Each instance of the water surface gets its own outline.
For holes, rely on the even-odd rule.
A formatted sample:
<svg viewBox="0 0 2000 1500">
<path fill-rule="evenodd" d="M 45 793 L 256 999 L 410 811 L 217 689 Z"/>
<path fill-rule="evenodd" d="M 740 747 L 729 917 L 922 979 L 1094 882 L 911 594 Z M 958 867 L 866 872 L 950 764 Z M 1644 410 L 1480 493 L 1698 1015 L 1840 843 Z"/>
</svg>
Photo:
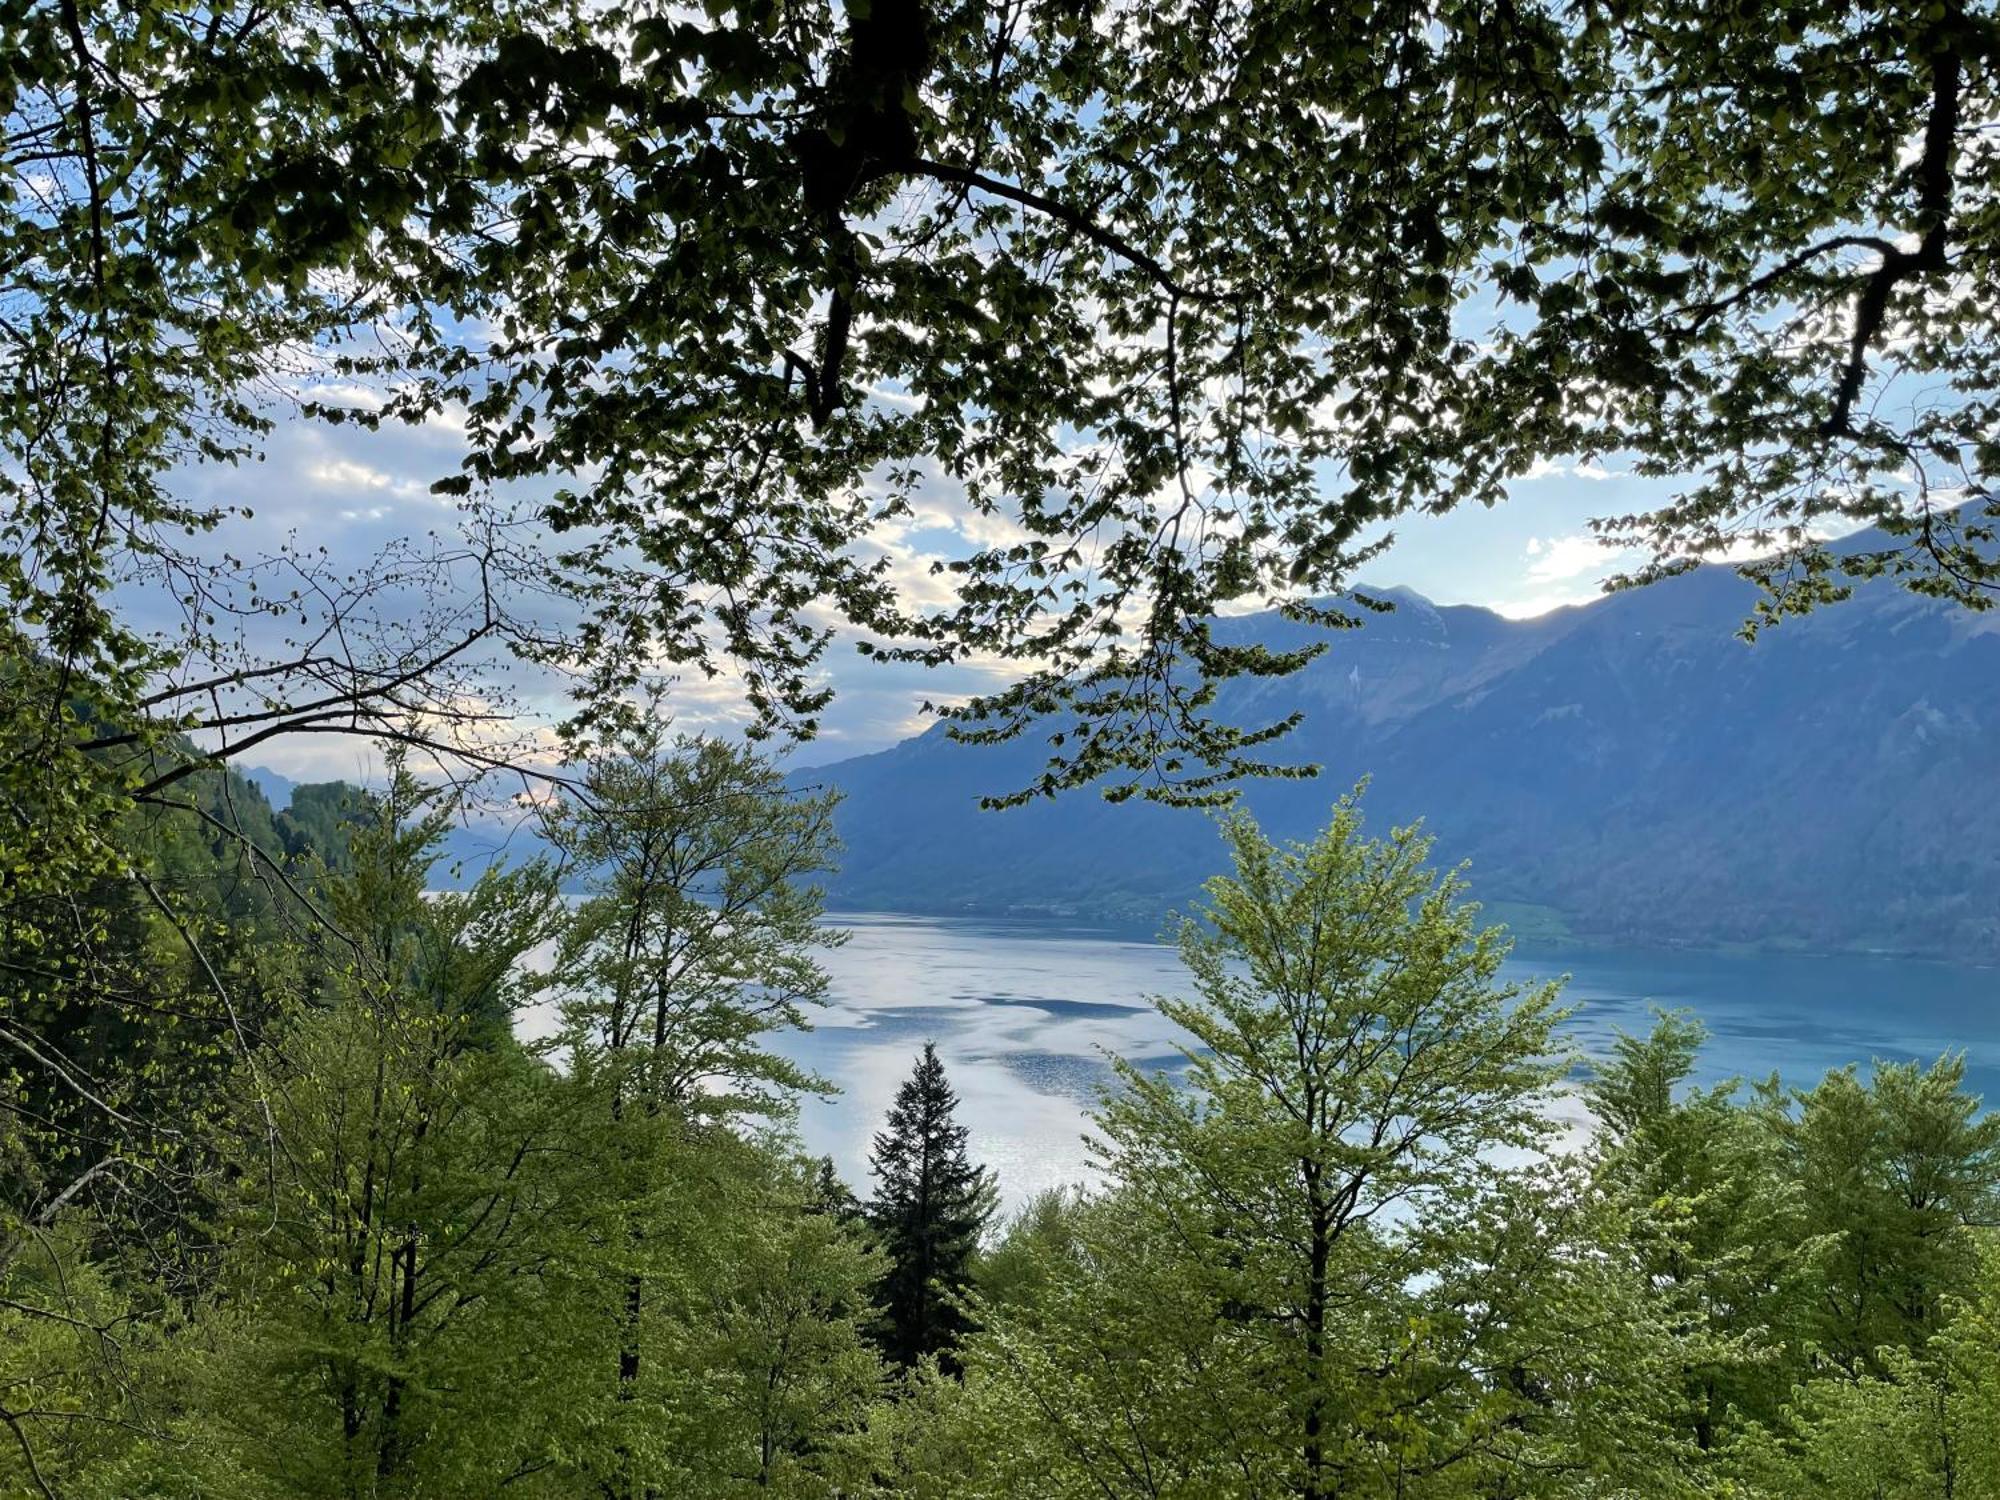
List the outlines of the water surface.
<svg viewBox="0 0 2000 1500">
<path fill-rule="evenodd" d="M 1177 1060 L 1172 1029 L 1147 1004 L 1151 995 L 1188 993 L 1174 950 L 1157 943 L 1050 925 L 847 913 L 831 919 L 853 936 L 825 957 L 832 993 L 811 1034 L 789 1040 L 784 1049 L 842 1087 L 836 1099 L 806 1103 L 800 1123 L 809 1148 L 832 1155 L 849 1182 L 865 1192 L 869 1142 L 924 1041 L 935 1041 L 956 1087 L 977 1154 L 998 1170 L 1006 1200 L 1087 1176 L 1087 1112 L 1106 1077 L 1105 1052 L 1164 1066 Z M 2000 971 L 1885 958 L 1820 958 L 1566 949 L 1545 954 L 1518 948 L 1505 971 L 1511 981 L 1569 976 L 1564 998 L 1578 1010 L 1570 1026 L 1586 1054 L 1602 1055 L 1617 1029 L 1644 1031 L 1653 1005 L 1694 1009 L 1713 1034 L 1703 1062 L 1703 1079 L 1781 1073 L 1788 1082 L 1811 1083 L 1828 1069 L 1878 1057 L 1932 1059 L 1948 1049 L 1966 1051 L 1970 1087 L 2000 1101 Z"/>
</svg>

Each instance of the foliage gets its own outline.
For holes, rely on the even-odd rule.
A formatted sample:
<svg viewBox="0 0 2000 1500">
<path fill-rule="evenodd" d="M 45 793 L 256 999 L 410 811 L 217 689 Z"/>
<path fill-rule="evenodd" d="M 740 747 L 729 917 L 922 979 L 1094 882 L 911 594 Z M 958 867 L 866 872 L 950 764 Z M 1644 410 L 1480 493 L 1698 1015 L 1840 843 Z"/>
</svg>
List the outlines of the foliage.
<svg viewBox="0 0 2000 1500">
<path fill-rule="evenodd" d="M 1732 1456 L 1731 1468 L 1744 1494 L 1786 1500 L 1810 1496 L 1886 1500 L 1943 1495 L 1983 1500 L 2000 1493 L 2000 1362 L 1995 1313 L 2000 1307 L 2000 1260 L 1989 1237 L 1977 1280 L 1924 1350 L 1884 1349 L 1879 1370 L 1852 1381 L 1826 1377 L 1805 1383 L 1775 1429 L 1748 1432 Z"/>
<path fill-rule="evenodd" d="M 341 869 L 301 872 L 324 928 L 271 977 L 267 1011 L 241 1046 L 187 1081 L 201 1135 L 181 1154 L 187 1194 L 165 1220 L 88 1218 L 51 1169 L 62 1157 L 30 1129 L 0 1137 L 12 1191 L 0 1235 L 0 1315 L 10 1339 L 0 1370 L 0 1409 L 18 1441 L 0 1457 L 0 1485 L 75 1495 L 299 1496 L 572 1495 L 581 1484 L 639 1493 L 834 1495 L 865 1481 L 873 1462 L 868 1416 L 881 1397 L 881 1364 L 865 1335 L 879 1266 L 838 1180 L 694 1097 L 652 1092 L 599 1033 L 576 1030 L 555 1069 L 513 1040 L 514 1015 L 541 991 L 524 958 L 604 913 L 567 910 L 545 865 L 490 871 L 460 893 L 431 889 L 456 797 L 397 764 L 387 789 L 356 804 Z M 594 835 L 615 849 L 614 817 L 669 841 L 733 816 L 728 888 L 683 887 L 674 916 L 685 925 L 747 873 L 757 900 L 730 913 L 779 912 L 757 938 L 811 937 L 816 908 L 772 883 L 773 869 L 809 868 L 824 813 L 788 818 L 782 791 L 753 760 L 731 751 L 709 797 L 619 810 L 600 802 Z M 777 1024 L 748 987 L 713 990 L 699 1010 L 669 1013 L 663 1047 L 691 1057 L 714 1038 L 732 993 L 757 1020 L 726 1034 L 762 1038 Z M 809 960 L 774 952 L 761 974 L 810 973 Z M 783 1105 L 782 1074 L 760 1074 L 763 1099 Z M 789 830 L 800 836 L 793 864 L 769 863 Z M 672 972 L 689 985 L 717 981 L 695 965 Z M 640 886 L 628 922 L 660 895 Z M 711 953 L 751 953 L 743 934 Z M 565 991 L 583 1009 L 585 975 Z"/>
<path fill-rule="evenodd" d="M 1991 114 L 1995 22 L 1976 6 L 1879 17 L 1808 6 L 1770 32 L 1712 7 L 1661 21 L 1640 6 L 1443 6 L 1418 27 L 1392 9 L 1173 5 L 1131 11 L 878 2 L 863 13 L 810 5 L 723 9 L 683 24 L 636 3 L 507 26 L 449 103 L 486 149 L 473 172 L 496 206 L 436 217 L 464 248 L 450 296 L 506 314 L 498 342 L 475 350 L 443 338 L 414 411 L 465 402 L 475 447 L 459 489 L 532 473 L 579 475 L 550 509 L 594 614 L 600 691 L 650 652 L 678 661 L 748 660 L 751 702 L 810 725 L 826 694 L 810 669 L 832 634 L 807 608 L 829 601 L 878 655 L 929 662 L 996 652 L 1026 672 L 958 717 L 971 737 L 1008 736 L 1052 715 L 1048 767 L 1023 793 L 1110 779 L 1111 790 L 1198 799 L 1270 760 L 1289 713 L 1240 728 L 1208 712 L 1208 683 L 1283 671 L 1309 656 L 1234 643 L 1213 627 L 1218 606 L 1251 596 L 1329 623 L 1351 616 L 1297 601 L 1338 591 L 1397 516 L 1495 499 L 1538 458 L 1631 448 L 1650 472 L 1704 476 L 1659 513 L 1606 520 L 1673 568 L 1751 534 L 1782 546 L 1767 578 L 1799 574 L 1787 604 L 1826 597 L 1839 570 L 1814 539 L 1828 517 L 1887 523 L 1896 537 L 1848 571 L 1906 570 L 1916 587 L 1983 605 L 1994 577 L 1989 520 L 1950 514 L 1991 480 L 1994 347 L 1975 286 L 1991 279 L 1993 158 L 1970 123 Z M 953 564 L 949 597 L 925 607 L 870 542 L 910 520 L 927 481 L 993 522 L 994 541 Z"/>
<path fill-rule="evenodd" d="M 1963 1059 L 1947 1056 L 1930 1067 L 1878 1059 L 1866 1084 L 1852 1067 L 1829 1073 L 1813 1090 L 1786 1090 L 1770 1079 L 1743 1100 L 1735 1080 L 1694 1091 L 1685 1088 L 1704 1032 L 1686 1016 L 1662 1015 L 1650 1037 L 1622 1037 L 1587 1091 L 1604 1128 L 1596 1169 L 1631 1223 L 1624 1238 L 1676 1343 L 1683 1397 L 1673 1415 L 1722 1474 L 1757 1496 L 1979 1494 L 1994 1471 L 1987 1418 L 1996 1395 L 1994 1367 L 1980 1330 L 1996 1286 L 1990 1233 L 1995 1126 L 1963 1088 Z"/>
<path fill-rule="evenodd" d="M 148 1364 L 160 1348 L 155 1329 L 116 1266 L 92 1255 L 93 1226 L 80 1215 L 22 1236 L 13 1224 L 0 1244 L 0 1426 L 0 1483 L 10 1492 L 50 1499 L 120 1464 L 161 1433 L 144 1397 Z"/>
<path fill-rule="evenodd" d="M 89 836 L 117 855 L 77 886 L 52 892 L 31 879 L 13 882 L 0 905 L 0 1264 L 46 1236 L 87 1220 L 90 1232 L 67 1245 L 86 1260 L 68 1280 L 82 1285 L 98 1266 L 117 1265 L 116 1289 L 133 1324 L 124 1341 L 145 1344 L 144 1326 L 167 1318 L 206 1272 L 217 1156 L 215 1136 L 227 1079 L 297 989 L 314 946 L 309 894 L 312 853 L 302 845 L 296 863 L 276 854 L 269 808 L 252 786 L 225 774 L 188 779 L 171 801 L 110 805 Z M 23 1316 L 76 1317 L 64 1300 L 40 1284 L 15 1300 Z"/>
<path fill-rule="evenodd" d="M 968 1150 L 969 1129 L 956 1120 L 957 1097 L 932 1044 L 926 1043 L 909 1078 L 899 1087 L 882 1131 L 875 1136 L 869 1164 L 877 1183 L 867 1216 L 881 1240 L 888 1264 L 877 1293 L 882 1309 L 880 1341 L 886 1354 L 907 1368 L 934 1357 L 948 1370 L 956 1367 L 955 1348 L 970 1326 L 962 1301 L 972 1283 L 979 1242 L 997 1206 L 997 1184 L 990 1170 L 973 1162 Z"/>
<path fill-rule="evenodd" d="M 598 890 L 571 909 L 545 866 L 489 871 L 461 893 L 431 891 L 454 796 L 400 771 L 345 826 L 340 868 L 306 860 L 266 887 L 185 811 L 136 822 L 135 853 L 184 878 L 187 903 L 120 912 L 117 881 L 98 888 L 107 947 L 152 1004 L 210 985 L 246 1023 L 231 1047 L 149 1022 L 100 1034 L 98 1072 L 126 1088 L 90 1115 L 100 1140 L 11 1094 L 0 1137 L 0 1491 L 50 1497 L 740 1496 L 1188 1496 L 1621 1497 L 1995 1494 L 2000 1260 L 1991 1237 L 1998 1128 L 1965 1091 L 1962 1059 L 1835 1071 L 1811 1088 L 1692 1086 L 1702 1032 L 1679 1015 L 1615 1044 L 1582 1085 L 1597 1128 L 1584 1146 L 1563 1140 L 1550 1106 L 1564 1084 L 1555 991 L 1503 985 L 1504 945 L 1413 828 L 1364 839 L 1353 797 L 1314 842 L 1279 846 L 1241 814 L 1224 824 L 1234 866 L 1179 931 L 1193 995 L 1158 1002 L 1186 1042 L 1180 1068 L 1152 1075 L 1125 1064 L 1098 1114 L 1100 1185 L 1031 1199 L 987 1246 L 994 1197 L 934 1051 L 926 1050 L 878 1138 L 868 1207 L 782 1130 L 798 1084 L 758 974 L 810 996 L 825 807 L 787 794 L 756 757 L 661 737 L 593 770 L 561 837 L 597 860 Z M 549 1046 L 523 1048 L 512 1023 L 550 987 L 524 959 L 552 944 L 568 1023 Z M 110 1127 L 164 1091 L 181 1134 Z M 212 912 L 194 945 L 164 915 Z M 627 961 L 611 934 L 658 932 Z M 318 913 L 297 935 L 279 894 Z"/>
<path fill-rule="evenodd" d="M 793 796 L 776 769 L 749 750 L 712 738 L 674 737 L 656 720 L 636 728 L 588 769 L 579 800 L 560 811 L 552 829 L 555 843 L 588 883 L 589 893 L 558 942 L 549 980 L 572 1041 L 617 1055 L 632 1072 L 631 1087 L 647 1108 L 719 1115 L 781 1112 L 791 1093 L 814 1085 L 809 1075 L 765 1045 L 774 1034 L 807 1026 L 804 1008 L 822 997 L 827 982 L 814 953 L 842 940 L 820 924 L 823 900 L 813 878 L 832 865 L 832 797 Z"/>
<path fill-rule="evenodd" d="M 1007 1222 L 996 1243 L 982 1249 L 975 1265 L 975 1285 L 980 1299 L 987 1305 L 1032 1304 L 1045 1288 L 1051 1263 L 1058 1263 L 1077 1249 L 1079 1220 L 1089 1200 L 1078 1188 L 1048 1188 L 1032 1196 Z"/>
<path fill-rule="evenodd" d="M 689 1395 L 719 1409 L 715 1432 L 705 1434 L 698 1450 L 710 1456 L 694 1479 L 700 1493 L 718 1495 L 834 1496 L 866 1483 L 873 1459 L 865 1423 L 884 1395 L 883 1365 L 865 1334 L 875 1309 L 869 1295 L 879 1270 L 879 1256 L 866 1246 L 855 1225 L 801 1203 L 798 1179 L 786 1173 L 721 1265 L 716 1280 L 696 1297 L 690 1315 Z"/>
<path fill-rule="evenodd" d="M 1617 1038 L 1612 1057 L 1595 1070 L 1584 1094 L 1601 1127 L 1595 1154 L 1603 1187 L 1628 1218 L 1627 1240 L 1636 1266 L 1677 1343 L 1683 1397 L 1675 1420 L 1702 1451 L 1710 1451 L 1741 1418 L 1772 1419 L 1805 1368 L 1801 1358 L 1809 1317 L 1806 1301 L 1824 1279 L 1829 1243 L 1812 1233 L 1805 1185 L 1787 1171 L 1764 1119 L 1736 1103 L 1734 1081 L 1691 1092 L 1686 1088 L 1704 1033 L 1699 1023 L 1681 1014 L 1661 1014 L 1650 1036 Z"/>
<path fill-rule="evenodd" d="M 639 724 L 586 770 L 579 799 L 551 819 L 553 842 L 589 881 L 589 894 L 565 923 L 541 988 L 555 998 L 562 1026 L 545 1049 L 598 1092 L 597 1158 L 619 1206 L 599 1224 L 597 1300 L 595 1455 L 580 1466 L 611 1494 L 635 1496 L 691 1485 L 722 1494 L 742 1485 L 817 1494 L 853 1463 L 850 1440 L 879 1380 L 875 1356 L 859 1342 L 872 1268 L 828 1171 L 787 1166 L 775 1205 L 769 1161 L 742 1153 L 735 1131 L 753 1118 L 787 1119 L 801 1090 L 826 1087 L 769 1045 L 781 1032 L 806 1026 L 804 1010 L 826 987 L 814 950 L 840 940 L 820 926 L 821 898 L 811 880 L 831 859 L 831 800 L 794 796 L 773 768 L 753 752 L 710 739 L 670 738 L 663 722 Z M 689 1197 L 708 1206 L 699 1224 L 684 1216 Z"/>
<path fill-rule="evenodd" d="M 926 0 L 720 4 L 687 16 L 644 0 L 555 4 L 290 0 L 264 7 L 16 0 L 4 98 L 11 179 L 0 213 L 8 264 L 5 569 L 9 662 L 52 665 L 24 720 L 66 797 L 100 795 L 63 708 L 76 679 L 136 708 L 164 675 L 163 717 L 241 723 L 204 694 L 270 685 L 250 723 L 317 731 L 323 659 L 268 652 L 230 627 L 317 615 L 316 574 L 263 592 L 186 540 L 218 518 L 178 492 L 176 465 L 252 452 L 272 392 L 347 422 L 464 417 L 472 539 L 389 570 L 479 597 L 428 652 L 349 632 L 334 699 L 384 731 L 415 698 L 443 725 L 482 641 L 580 668 L 577 731 L 617 723 L 623 690 L 663 663 L 740 671 L 764 727 L 811 732 L 829 693 L 817 665 L 842 624 L 876 654 L 921 662 L 1000 658 L 1024 674 L 957 715 L 972 738 L 1049 728 L 1049 762 L 1019 793 L 1085 785 L 1199 801 L 1245 773 L 1288 771 L 1270 745 L 1293 712 L 1241 727 L 1210 711 L 1215 681 L 1296 668 L 1314 647 L 1267 651 L 1215 628 L 1222 606 L 1262 599 L 1324 624 L 1365 613 L 1304 602 L 1342 590 L 1400 517 L 1495 501 L 1536 462 L 1619 451 L 1684 488 L 1654 512 L 1601 518 L 1606 535 L 1651 549 L 1642 578 L 1762 541 L 1778 613 L 1880 572 L 1977 608 L 1992 598 L 1994 439 L 1994 15 L 1962 1 L 1876 13 L 1802 2 L 1767 24 L 1723 6 L 1441 4 L 1418 25 L 1394 8 L 1175 4 L 1132 9 Z M 925 494 L 965 507 L 983 540 L 932 592 L 897 563 Z M 508 545 L 496 487 L 552 476 L 559 487 L 541 515 L 561 538 L 540 566 Z M 106 591 L 136 576 L 197 601 L 161 636 L 134 627 Z M 499 583 L 566 594 L 581 606 L 573 631 L 508 620 Z M 1836 559 L 1820 537 L 1853 521 L 1885 526 L 1885 545 Z"/>
<path fill-rule="evenodd" d="M 1034 1295 L 996 1304 L 992 1329 L 967 1346 L 968 1399 L 992 1402 L 1005 1433 L 984 1484 L 1042 1494 L 1454 1494 L 1541 1475 L 1549 1493 L 1584 1491 L 1603 1472 L 1671 1494 L 1677 1465 L 1656 1410 L 1666 1343 L 1633 1278 L 1592 1252 L 1602 1210 L 1588 1186 L 1554 1151 L 1549 1092 L 1560 1075 L 1554 986 L 1526 992 L 1497 982 L 1505 942 L 1462 898 L 1462 879 L 1425 867 L 1426 843 L 1413 828 L 1365 841 L 1353 798 L 1313 843 L 1276 847 L 1242 814 L 1224 824 L 1235 874 L 1210 881 L 1206 906 L 1181 926 L 1181 948 L 1197 997 L 1157 1002 L 1187 1038 L 1179 1077 L 1119 1065 L 1121 1086 L 1098 1115 L 1109 1195 L 1018 1250 L 1035 1259 Z"/>
<path fill-rule="evenodd" d="M 1996 18 L 1990 6 L 1951 4 L 1870 12 L 1816 6 L 1785 11 L 1771 27 L 1706 6 L 1660 16 L 1640 6 L 1615 6 L 1601 21 L 1617 79 L 1606 101 L 1596 207 L 1578 233 L 1556 232 L 1575 279 L 1538 297 L 1544 315 L 1566 304 L 1578 317 L 1544 318 L 1538 341 L 1546 351 L 1595 323 L 1583 367 L 1604 382 L 1602 444 L 1636 450 L 1643 473 L 1673 476 L 1684 488 L 1657 512 L 1605 519 L 1605 534 L 1652 549 L 1647 578 L 1746 542 L 1782 545 L 1746 570 L 1772 588 L 1765 619 L 1844 595 L 1853 580 L 1891 573 L 1918 591 L 1983 609 L 1993 603 L 1996 343 L 1975 287 L 1994 282 L 1993 204 L 2000 163 L 1984 134 L 1995 105 Z M 1882 526 L 1880 544 L 1836 558 L 1823 536 L 1856 523 Z"/>
<path fill-rule="evenodd" d="M 372 823 L 353 836 L 353 869 L 325 893 L 341 956 L 318 983 L 312 1006 L 296 1009 L 245 1062 L 224 1140 L 224 1252 L 207 1334 L 216 1344 L 205 1408 L 221 1419 L 203 1444 L 218 1464 L 217 1487 L 269 1494 L 421 1493 L 484 1467 L 496 1485 L 523 1463 L 521 1430 L 504 1419 L 505 1388 L 535 1388 L 534 1369 L 496 1367 L 485 1353 L 497 1343 L 521 1348 L 528 1320 L 544 1317 L 536 1276 L 550 1252 L 533 1228 L 575 1193 L 586 1168 L 558 1145 L 574 1101 L 565 1101 L 507 1041 L 520 957 L 550 934 L 556 909 L 552 878 L 539 866 L 490 876 L 468 893 L 426 897 L 436 844 L 452 813 L 398 766 Z"/>
<path fill-rule="evenodd" d="M 1831 1243 L 1808 1312 L 1808 1335 L 1824 1356 L 1851 1374 L 1880 1369 L 1878 1351 L 1886 1348 L 1921 1349 L 1941 1322 L 1945 1300 L 1969 1285 L 1978 1259 L 1973 1226 L 1992 1225 L 2000 1198 L 2000 1118 L 1978 1115 L 1978 1101 L 1963 1091 L 1964 1056 L 1947 1054 L 1925 1069 L 1912 1062 L 1877 1062 L 1865 1087 L 1851 1067 L 1830 1073 L 1811 1091 L 1784 1091 L 1774 1079 L 1759 1089 L 1760 1110 L 1805 1203 L 1807 1230 L 1828 1236 Z"/>
</svg>

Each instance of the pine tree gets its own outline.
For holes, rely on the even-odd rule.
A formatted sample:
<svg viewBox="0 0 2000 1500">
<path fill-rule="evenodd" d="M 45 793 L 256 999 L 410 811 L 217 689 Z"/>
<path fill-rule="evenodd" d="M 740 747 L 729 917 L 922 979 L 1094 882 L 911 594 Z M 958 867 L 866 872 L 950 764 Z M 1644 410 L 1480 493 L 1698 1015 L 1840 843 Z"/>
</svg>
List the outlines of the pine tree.
<svg viewBox="0 0 2000 1500">
<path fill-rule="evenodd" d="M 890 1262 L 877 1294 L 884 1311 L 878 1337 L 886 1353 L 907 1367 L 934 1353 L 947 1368 L 954 1368 L 953 1349 L 969 1325 L 959 1300 L 972 1281 L 972 1261 L 981 1235 L 997 1205 L 994 1180 L 989 1170 L 972 1162 L 967 1153 L 968 1129 L 955 1121 L 956 1098 L 932 1043 L 927 1043 L 910 1079 L 901 1085 L 884 1130 L 875 1137 L 870 1163 L 878 1190 L 869 1210 Z"/>
</svg>

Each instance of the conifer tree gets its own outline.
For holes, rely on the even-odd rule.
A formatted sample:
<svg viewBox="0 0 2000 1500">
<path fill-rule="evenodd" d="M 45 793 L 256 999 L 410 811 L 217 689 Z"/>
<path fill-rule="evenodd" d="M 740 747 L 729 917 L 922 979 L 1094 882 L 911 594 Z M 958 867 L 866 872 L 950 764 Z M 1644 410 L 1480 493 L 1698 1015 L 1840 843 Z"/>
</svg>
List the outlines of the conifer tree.
<svg viewBox="0 0 2000 1500">
<path fill-rule="evenodd" d="M 906 1367 L 933 1353 L 950 1369 L 956 1344 L 969 1325 L 959 1300 L 973 1280 L 972 1262 L 981 1235 L 995 1211 L 996 1195 L 992 1172 L 972 1162 L 967 1151 L 968 1130 L 954 1118 L 957 1100 L 933 1045 L 927 1042 L 911 1076 L 900 1088 L 883 1131 L 876 1136 L 870 1161 L 878 1186 L 870 1211 L 890 1262 L 877 1294 L 884 1311 L 879 1337 L 885 1352 Z"/>
</svg>

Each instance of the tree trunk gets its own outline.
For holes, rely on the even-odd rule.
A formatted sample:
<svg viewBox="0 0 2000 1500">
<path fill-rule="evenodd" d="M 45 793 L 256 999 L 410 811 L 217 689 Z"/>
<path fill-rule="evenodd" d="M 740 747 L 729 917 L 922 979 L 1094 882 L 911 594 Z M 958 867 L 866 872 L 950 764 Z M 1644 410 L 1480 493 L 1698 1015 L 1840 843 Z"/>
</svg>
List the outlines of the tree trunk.
<svg viewBox="0 0 2000 1500">
<path fill-rule="evenodd" d="M 1303 1422 L 1303 1456 L 1305 1468 L 1303 1500 L 1324 1500 L 1324 1446 L 1323 1448 L 1325 1327 L 1327 1314 L 1327 1279 L 1331 1246 L 1329 1215 L 1321 1200 L 1318 1163 L 1306 1163 L 1305 1171 L 1312 1208 L 1310 1230 L 1308 1281 L 1304 1323 L 1308 1396 Z"/>
</svg>

